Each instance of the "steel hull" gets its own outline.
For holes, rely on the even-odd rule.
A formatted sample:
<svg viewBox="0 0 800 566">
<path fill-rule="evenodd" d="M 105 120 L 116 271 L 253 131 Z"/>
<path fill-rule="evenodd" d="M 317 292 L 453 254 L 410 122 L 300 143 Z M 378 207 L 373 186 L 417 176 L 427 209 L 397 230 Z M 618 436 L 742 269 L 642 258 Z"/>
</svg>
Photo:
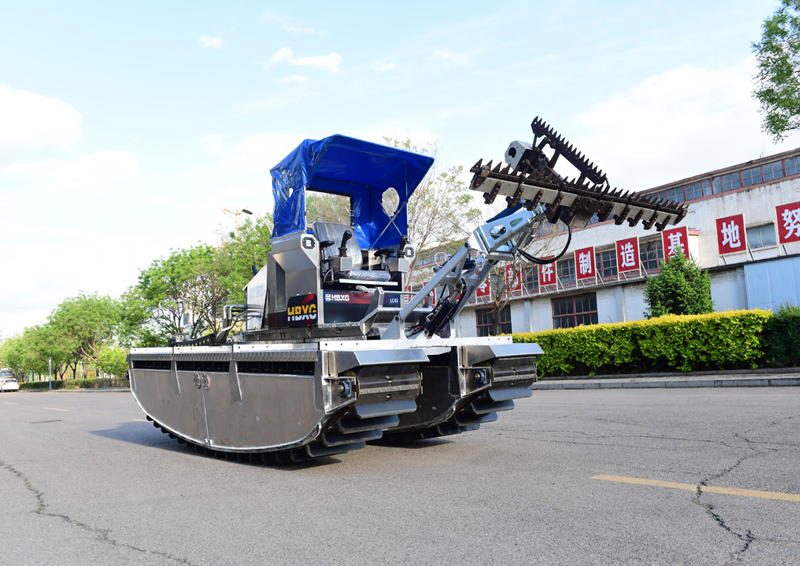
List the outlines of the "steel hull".
<svg viewBox="0 0 800 566">
<path fill-rule="evenodd" d="M 536 378 L 534 357 L 542 352 L 536 344 L 511 344 L 511 338 L 404 340 L 322 341 L 303 344 L 248 343 L 213 346 L 132 349 L 129 360 L 132 393 L 149 420 L 164 432 L 200 450 L 254 459 L 267 455 L 281 461 L 298 461 L 313 457 L 337 454 L 365 446 L 365 442 L 380 440 L 385 431 L 395 438 L 409 439 L 460 433 L 496 419 L 496 412 L 513 408 L 508 399 L 530 395 L 530 387 Z"/>
</svg>

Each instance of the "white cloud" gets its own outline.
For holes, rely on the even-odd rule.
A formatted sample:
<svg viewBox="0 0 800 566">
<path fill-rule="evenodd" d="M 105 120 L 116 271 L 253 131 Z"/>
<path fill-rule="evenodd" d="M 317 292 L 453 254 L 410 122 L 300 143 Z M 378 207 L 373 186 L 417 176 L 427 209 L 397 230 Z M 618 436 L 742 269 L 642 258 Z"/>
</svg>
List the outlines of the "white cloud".
<svg viewBox="0 0 800 566">
<path fill-rule="evenodd" d="M 78 141 L 83 139 L 81 132 L 81 114 L 69 104 L 60 100 L 21 90 L 13 90 L 0 85 L 0 151 L 23 149 L 53 147 L 68 151 L 76 151 Z"/>
<path fill-rule="evenodd" d="M 291 48 L 285 47 L 280 49 L 270 57 L 270 63 L 274 65 L 284 62 L 293 66 L 307 66 L 313 68 L 330 72 L 338 72 L 342 57 L 336 53 L 332 53 L 327 55 L 311 56 L 295 56 Z"/>
<path fill-rule="evenodd" d="M 222 43 L 223 39 L 220 37 L 215 37 L 203 36 L 199 38 L 198 42 L 201 47 L 206 48 L 220 49 L 222 47 Z"/>
<path fill-rule="evenodd" d="M 278 80 L 280 84 L 296 83 L 300 83 L 309 81 L 311 79 L 307 76 L 301 75 L 291 75 Z"/>
<path fill-rule="evenodd" d="M 263 22 L 268 23 L 275 22 L 280 24 L 286 31 L 297 33 L 305 33 L 314 34 L 315 30 L 310 27 L 305 28 L 292 25 L 285 17 L 270 13 L 264 13 L 263 18 Z"/>
<path fill-rule="evenodd" d="M 38 163 L 24 164 L 14 164 L 6 167 L 3 172 L 11 178 L 31 184 L 38 188 L 50 191 L 78 191 L 89 190 L 102 191 L 119 188 L 120 184 L 129 182 L 141 177 L 135 155 L 126 151 L 106 151 L 81 156 L 76 159 L 52 159 Z"/>
<path fill-rule="evenodd" d="M 689 66 L 673 69 L 648 78 L 631 88 L 622 91 L 575 118 L 576 133 L 560 132 L 571 140 L 579 142 L 580 149 L 606 171 L 612 184 L 629 189 L 640 190 L 758 157 L 765 147 L 770 154 L 778 150 L 760 130 L 761 119 L 756 102 L 752 99 L 754 59 L 750 56 L 735 66 L 707 68 Z"/>
<path fill-rule="evenodd" d="M 269 170 L 299 144 L 305 137 L 299 134 L 262 133 L 250 137 L 234 145 L 225 147 L 223 140 L 220 136 L 212 134 L 205 135 L 197 139 L 203 152 L 223 158 L 223 162 L 218 164 L 222 169 L 227 168 L 234 170 L 246 170 L 264 175 L 265 180 L 269 180 Z"/>
<path fill-rule="evenodd" d="M 208 134 L 196 139 L 201 145 L 201 150 L 205 153 L 216 155 L 222 153 L 221 144 L 221 136 L 212 134 Z"/>
<path fill-rule="evenodd" d="M 465 53 L 457 54 L 450 49 L 439 49 L 434 51 L 434 56 L 449 66 L 464 66 L 468 64 L 470 60 L 469 56 Z"/>
<path fill-rule="evenodd" d="M 375 72 L 398 71 L 404 71 L 404 68 L 398 64 L 393 62 L 387 63 L 376 63 L 373 67 Z"/>
</svg>

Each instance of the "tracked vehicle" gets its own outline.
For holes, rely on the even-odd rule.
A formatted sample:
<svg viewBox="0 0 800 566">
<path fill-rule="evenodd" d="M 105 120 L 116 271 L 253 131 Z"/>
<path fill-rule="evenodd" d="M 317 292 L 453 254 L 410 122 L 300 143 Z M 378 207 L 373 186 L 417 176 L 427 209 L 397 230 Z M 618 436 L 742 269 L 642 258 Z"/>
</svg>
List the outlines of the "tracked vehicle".
<svg viewBox="0 0 800 566">
<path fill-rule="evenodd" d="M 514 407 L 514 399 L 529 397 L 536 378 L 536 357 L 543 353 L 537 344 L 513 344 L 510 337 L 460 337 L 455 320 L 493 267 L 521 255 L 535 263 L 553 262 L 526 252 L 542 222 L 584 227 L 593 216 L 660 229 L 680 221 L 687 211 L 681 206 L 611 189 L 604 175 L 539 119 L 533 121 L 534 143 L 512 142 L 506 153 L 506 166 L 476 163 L 470 188 L 483 193 L 486 204 L 505 196 L 508 209 L 477 229 L 417 293 L 408 292 L 408 272 L 418 250 L 407 239 L 407 202 L 433 163 L 429 157 L 338 135 L 317 141 L 307 139 L 273 169 L 274 227 L 267 264 L 257 271 L 245 290 L 246 303 L 225 306 L 223 331 L 196 340 L 172 341 L 169 347 L 133 349 L 129 356 L 131 391 L 145 414 L 162 431 L 201 452 L 245 460 L 285 463 L 344 453 L 385 437 L 402 441 L 456 434 L 476 429 Z M 350 202 L 350 224 L 337 224 L 306 219 L 305 194 L 311 190 L 345 196 Z M 561 156 L 580 171 L 580 178 L 571 181 L 558 175 L 553 168 Z M 425 306 L 434 292 L 438 302 Z M 245 328 L 230 336 L 236 324 Z"/>
</svg>

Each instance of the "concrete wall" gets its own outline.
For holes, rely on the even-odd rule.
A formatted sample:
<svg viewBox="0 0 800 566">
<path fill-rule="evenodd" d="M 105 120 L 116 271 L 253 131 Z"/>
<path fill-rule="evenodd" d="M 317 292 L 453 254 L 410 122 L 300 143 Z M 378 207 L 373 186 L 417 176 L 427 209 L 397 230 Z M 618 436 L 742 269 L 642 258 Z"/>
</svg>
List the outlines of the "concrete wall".
<svg viewBox="0 0 800 566">
<path fill-rule="evenodd" d="M 731 310 L 747 309 L 747 301 L 744 277 L 744 268 L 740 266 L 730 269 L 716 271 L 711 273 L 712 291 L 712 298 L 714 305 L 714 311 L 719 312 Z"/>
</svg>

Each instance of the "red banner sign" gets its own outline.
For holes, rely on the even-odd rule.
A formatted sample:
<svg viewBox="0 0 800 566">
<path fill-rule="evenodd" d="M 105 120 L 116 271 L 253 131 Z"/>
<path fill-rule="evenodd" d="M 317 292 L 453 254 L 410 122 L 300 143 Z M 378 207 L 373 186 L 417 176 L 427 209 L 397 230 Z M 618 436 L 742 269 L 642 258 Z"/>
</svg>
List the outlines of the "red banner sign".
<svg viewBox="0 0 800 566">
<path fill-rule="evenodd" d="M 489 279 L 490 278 L 486 278 L 478 287 L 475 294 L 476 297 L 486 297 L 490 296 L 491 290 L 491 285 Z"/>
<path fill-rule="evenodd" d="M 782 244 L 800 241 L 800 202 L 782 205 L 776 207 L 778 232 L 779 236 L 779 243 Z"/>
<path fill-rule="evenodd" d="M 730 216 L 716 220 L 716 226 L 719 254 L 723 255 L 732 253 L 743 252 L 747 250 L 745 226 L 743 213 L 738 215 Z"/>
<path fill-rule="evenodd" d="M 682 249 L 684 257 L 689 257 L 688 238 L 688 228 L 686 226 L 662 231 L 662 239 L 664 254 L 666 260 L 676 255 L 678 249 Z"/>
<path fill-rule="evenodd" d="M 616 241 L 616 253 L 618 269 L 619 273 L 640 269 L 639 246 L 638 237 L 634 237 L 623 240 Z"/>
<path fill-rule="evenodd" d="M 552 285 L 556 284 L 556 279 L 555 262 L 552 263 L 542 264 L 539 265 L 539 286 Z"/>
<path fill-rule="evenodd" d="M 521 270 L 518 266 L 515 275 L 514 272 L 514 265 L 508 264 L 505 268 L 506 287 L 508 290 L 515 291 L 521 290 L 522 287 L 521 282 Z"/>
<path fill-rule="evenodd" d="M 588 248 L 580 249 L 574 252 L 575 256 L 576 276 L 577 280 L 596 278 L 596 268 L 594 248 L 589 246 Z"/>
</svg>

